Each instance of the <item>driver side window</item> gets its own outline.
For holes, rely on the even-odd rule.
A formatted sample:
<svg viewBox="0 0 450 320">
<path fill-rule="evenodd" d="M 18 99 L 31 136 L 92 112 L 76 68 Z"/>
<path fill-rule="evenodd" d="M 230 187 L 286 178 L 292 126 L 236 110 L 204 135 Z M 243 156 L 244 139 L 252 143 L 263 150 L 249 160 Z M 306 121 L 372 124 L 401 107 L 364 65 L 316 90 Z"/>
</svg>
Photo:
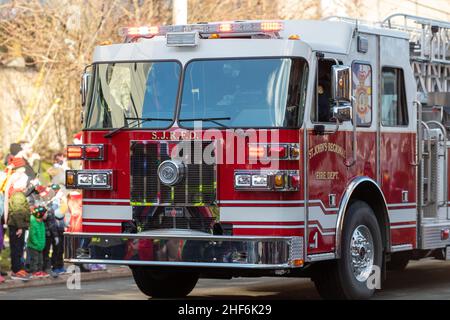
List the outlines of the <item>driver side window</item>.
<svg viewBox="0 0 450 320">
<path fill-rule="evenodd" d="M 332 121 L 333 114 L 332 113 L 333 102 L 331 92 L 331 78 L 332 66 L 336 64 L 335 60 L 327 59 L 320 59 L 318 65 L 318 71 L 316 75 L 315 95 L 314 103 L 314 107 L 312 110 L 312 122 L 323 122 L 327 123 Z"/>
</svg>

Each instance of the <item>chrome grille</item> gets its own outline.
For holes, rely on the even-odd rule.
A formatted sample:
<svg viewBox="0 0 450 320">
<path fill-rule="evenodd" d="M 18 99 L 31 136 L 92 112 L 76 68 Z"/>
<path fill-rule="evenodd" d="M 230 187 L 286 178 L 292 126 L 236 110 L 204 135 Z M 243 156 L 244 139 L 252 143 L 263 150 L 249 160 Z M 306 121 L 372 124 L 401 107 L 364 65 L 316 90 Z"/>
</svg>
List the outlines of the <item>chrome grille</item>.
<svg viewBox="0 0 450 320">
<path fill-rule="evenodd" d="M 170 205 L 184 205 L 189 206 L 213 204 L 216 196 L 215 179 L 215 165 L 204 163 L 202 157 L 204 149 L 213 142 L 209 141 L 134 141 L 131 143 L 130 162 L 130 172 L 131 176 L 130 187 L 130 197 L 132 205 L 139 206 Z M 171 187 L 162 184 L 157 175 L 157 171 L 159 164 L 166 160 L 170 160 L 172 150 L 177 147 L 183 150 L 191 150 L 185 154 L 180 153 L 180 157 L 185 164 L 186 171 L 183 180 L 176 185 Z"/>
<path fill-rule="evenodd" d="M 200 231 L 207 232 L 211 229 L 213 224 L 215 220 L 214 217 L 175 217 L 155 216 L 149 221 L 144 224 L 139 225 L 143 231 L 149 230 L 166 229 L 183 229 L 196 230 Z"/>
</svg>

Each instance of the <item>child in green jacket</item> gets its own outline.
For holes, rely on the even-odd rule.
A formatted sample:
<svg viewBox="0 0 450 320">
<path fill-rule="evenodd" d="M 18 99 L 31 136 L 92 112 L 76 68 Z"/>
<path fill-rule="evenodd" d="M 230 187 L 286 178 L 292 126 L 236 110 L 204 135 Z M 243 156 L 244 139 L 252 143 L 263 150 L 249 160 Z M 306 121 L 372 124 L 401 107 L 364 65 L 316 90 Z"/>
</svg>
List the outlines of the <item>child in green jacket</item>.
<svg viewBox="0 0 450 320">
<path fill-rule="evenodd" d="M 34 209 L 30 218 L 30 224 L 28 240 L 27 245 L 28 254 L 30 258 L 30 271 L 33 277 L 49 277 L 48 273 L 43 271 L 43 251 L 45 247 L 46 236 L 45 225 L 43 221 L 47 213 L 44 207 L 39 206 Z"/>
</svg>

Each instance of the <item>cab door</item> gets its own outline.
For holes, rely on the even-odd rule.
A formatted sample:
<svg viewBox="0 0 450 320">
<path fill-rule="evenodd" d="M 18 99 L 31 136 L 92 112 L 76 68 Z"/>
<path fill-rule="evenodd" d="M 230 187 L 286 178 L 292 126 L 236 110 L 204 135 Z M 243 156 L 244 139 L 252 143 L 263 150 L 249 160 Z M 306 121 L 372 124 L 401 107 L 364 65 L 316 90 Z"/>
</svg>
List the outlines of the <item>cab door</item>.
<svg viewBox="0 0 450 320">
<path fill-rule="evenodd" d="M 350 121 L 342 122 L 338 128 L 333 117 L 332 109 L 334 105 L 331 92 L 332 68 L 336 63 L 335 59 L 325 57 L 317 60 L 317 66 L 316 75 L 313 86 L 313 97 L 311 107 L 310 117 L 307 121 L 306 139 L 307 187 L 307 224 L 308 254 L 324 253 L 334 251 L 334 243 L 337 208 L 339 204 L 341 191 L 344 187 L 348 172 L 348 166 L 352 160 L 351 141 L 352 125 Z"/>
<path fill-rule="evenodd" d="M 352 121 L 344 121 L 338 127 L 331 111 L 335 102 L 331 100 L 326 104 L 327 100 L 320 96 L 326 94 L 329 89 L 322 86 L 327 83 L 321 79 L 322 75 L 331 72 L 332 65 L 336 64 L 336 59 L 319 59 L 316 81 L 316 97 L 313 102 L 310 118 L 311 122 L 307 135 L 308 150 L 307 154 L 308 176 L 308 254 L 335 252 L 335 241 L 337 217 L 340 202 L 351 180 L 359 176 L 366 176 L 376 180 L 377 147 L 376 140 L 376 115 L 373 109 L 374 101 L 372 92 L 374 83 L 373 65 L 371 56 L 364 56 L 362 53 L 343 63 L 351 68 L 352 93 L 355 112 Z M 356 128 L 353 127 L 354 120 Z M 328 106 L 329 111 L 325 110 Z"/>
</svg>

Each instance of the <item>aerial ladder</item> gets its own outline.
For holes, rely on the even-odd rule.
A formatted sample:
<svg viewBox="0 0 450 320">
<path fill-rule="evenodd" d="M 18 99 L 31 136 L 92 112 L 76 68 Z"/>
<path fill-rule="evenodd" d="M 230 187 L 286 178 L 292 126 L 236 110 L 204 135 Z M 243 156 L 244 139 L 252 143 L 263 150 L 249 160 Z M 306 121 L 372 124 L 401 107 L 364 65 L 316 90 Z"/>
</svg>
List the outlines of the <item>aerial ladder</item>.
<svg viewBox="0 0 450 320">
<path fill-rule="evenodd" d="M 416 79 L 417 85 L 418 99 L 423 103 L 430 105 L 436 104 L 447 101 L 445 98 L 450 93 L 450 22 L 436 20 L 404 14 L 395 14 L 388 17 L 382 22 L 382 26 L 400 30 L 407 32 L 410 36 L 410 53 L 411 65 Z"/>
</svg>

